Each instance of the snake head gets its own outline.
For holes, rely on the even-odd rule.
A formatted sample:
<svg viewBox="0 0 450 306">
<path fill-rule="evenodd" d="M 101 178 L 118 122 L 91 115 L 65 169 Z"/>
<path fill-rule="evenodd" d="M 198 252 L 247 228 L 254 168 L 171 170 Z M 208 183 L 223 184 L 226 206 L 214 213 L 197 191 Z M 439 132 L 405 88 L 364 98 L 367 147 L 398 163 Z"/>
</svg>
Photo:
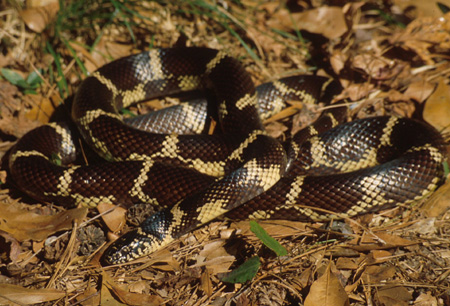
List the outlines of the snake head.
<svg viewBox="0 0 450 306">
<path fill-rule="evenodd" d="M 109 265 L 125 263 L 142 257 L 150 254 L 164 245 L 173 240 L 170 235 L 166 235 L 168 224 L 164 215 L 164 211 L 160 211 L 146 219 L 137 229 L 128 232 L 120 237 L 109 246 L 104 253 L 101 259 L 102 265 Z"/>
<path fill-rule="evenodd" d="M 142 253 L 144 244 L 142 239 L 150 239 L 147 237 L 141 237 L 138 233 L 138 229 L 126 233 L 115 241 L 107 248 L 102 257 L 101 260 L 102 265 L 108 265 L 119 264 L 123 263 L 128 262 L 139 257 L 137 254 Z"/>
</svg>

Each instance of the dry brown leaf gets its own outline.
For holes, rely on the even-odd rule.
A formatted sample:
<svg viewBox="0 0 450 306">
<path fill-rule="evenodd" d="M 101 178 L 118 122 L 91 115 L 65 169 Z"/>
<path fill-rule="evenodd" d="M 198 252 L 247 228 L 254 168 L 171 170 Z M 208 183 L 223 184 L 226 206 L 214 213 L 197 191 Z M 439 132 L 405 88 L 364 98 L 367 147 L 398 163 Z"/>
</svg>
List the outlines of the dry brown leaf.
<svg viewBox="0 0 450 306">
<path fill-rule="evenodd" d="M 97 44 L 92 52 L 90 57 L 86 58 L 85 66 L 88 71 L 92 72 L 96 70 L 105 64 L 110 61 L 109 58 L 117 59 L 131 54 L 133 49 L 133 45 L 127 45 L 121 44 L 114 42 L 109 41 L 105 36 L 102 36 L 99 43 Z"/>
<path fill-rule="evenodd" d="M 412 294 L 405 287 L 401 286 L 387 286 L 378 289 L 375 295 L 378 301 L 377 305 L 405 306 L 410 305 L 409 303 L 412 299 Z"/>
<path fill-rule="evenodd" d="M 25 114 L 24 97 L 19 91 L 18 87 L 8 82 L 0 80 L 0 93 L 1 91 L 0 99 L 2 103 L 0 103 L 0 129 L 3 133 L 14 136 L 18 138 L 22 137 L 25 133 L 41 124 L 36 121 L 29 121 Z M 18 104 L 21 100 L 22 105 Z M 32 96 L 30 95 L 26 95 L 25 97 Z"/>
<path fill-rule="evenodd" d="M 409 100 L 414 100 L 421 103 L 427 99 L 432 93 L 434 90 L 435 86 L 432 84 L 424 80 L 413 82 L 408 86 L 408 87 L 404 93 L 405 98 Z"/>
<path fill-rule="evenodd" d="M 375 232 L 377 233 L 364 235 L 361 239 L 357 238 L 352 240 L 347 243 L 347 247 L 359 251 L 366 251 L 379 250 L 412 245 L 418 243 L 413 241 L 402 238 L 398 236 L 385 233 L 381 232 Z"/>
<path fill-rule="evenodd" d="M 373 265 L 375 266 L 370 266 L 366 267 L 363 273 L 362 277 L 363 279 L 367 284 L 378 283 L 382 281 L 386 280 L 394 276 L 397 269 L 393 266 L 383 266 Z"/>
<path fill-rule="evenodd" d="M 96 61 L 93 57 L 91 53 L 82 45 L 73 41 L 68 41 L 68 43 L 70 46 L 72 48 L 77 52 L 81 53 L 84 58 L 85 56 L 85 60 L 91 63 L 95 63 Z M 90 72 L 94 71 L 90 69 L 94 69 L 95 71 L 95 65 L 94 68 L 89 69 L 89 66 L 87 66 L 89 72 Z"/>
<path fill-rule="evenodd" d="M 402 237 L 395 235 L 389 234 L 385 232 L 377 232 L 373 234 L 375 235 L 365 235 L 361 241 L 362 244 L 367 243 L 375 242 L 380 243 L 380 241 L 384 244 L 397 247 L 404 246 L 408 246 L 416 243 L 416 242 L 402 238 Z"/>
<path fill-rule="evenodd" d="M 42 6 L 38 6 L 27 9 L 20 12 L 20 16 L 28 27 L 33 31 L 40 33 L 52 22 L 56 15 L 59 10 L 59 2 L 54 0 L 52 2 Z"/>
<path fill-rule="evenodd" d="M 38 95 L 27 95 L 26 98 L 32 100 L 34 106 L 31 110 L 26 113 L 26 118 L 32 120 L 36 120 L 43 124 L 48 123 L 51 115 L 52 115 L 55 109 L 55 105 L 49 98 Z"/>
<path fill-rule="evenodd" d="M 103 202 L 97 205 L 97 210 L 102 214 L 103 212 L 102 218 L 105 223 L 112 232 L 116 233 L 122 229 L 126 222 L 126 214 L 127 210 L 125 208 L 115 205 Z M 107 213 L 108 210 L 112 210 Z"/>
<path fill-rule="evenodd" d="M 92 286 L 90 286 L 79 295 L 77 295 L 76 300 L 80 302 L 80 305 L 85 306 L 93 306 L 100 305 L 100 298 L 101 298 L 99 294 L 97 294 L 97 289 Z"/>
<path fill-rule="evenodd" d="M 301 233 L 312 232 L 308 228 L 308 224 L 303 222 L 283 220 L 262 220 L 258 222 L 266 231 L 269 235 L 275 238 L 279 238 L 286 237 L 294 235 Z M 242 234 L 248 236 L 249 239 L 253 238 L 257 239 L 255 235 L 254 236 L 250 229 L 250 224 L 248 220 L 244 220 L 246 221 L 233 222 L 230 227 L 240 230 Z"/>
<path fill-rule="evenodd" d="M 428 99 L 425 104 L 423 112 L 423 117 L 426 121 L 437 129 L 442 130 L 450 127 L 450 88 L 443 79 L 441 79 L 436 89 L 433 93 Z"/>
<path fill-rule="evenodd" d="M 42 240 L 54 233 L 58 231 L 71 229 L 73 225 L 73 220 L 81 220 L 85 218 L 88 210 L 85 208 L 76 208 L 61 212 L 54 215 L 41 215 L 27 211 L 25 211 L 16 204 L 6 204 L 0 203 L 0 230 L 7 232 L 19 241 L 30 240 Z"/>
<path fill-rule="evenodd" d="M 285 125 L 279 122 L 272 122 L 265 125 L 265 128 L 269 136 L 276 138 L 282 137 L 282 136 L 288 129 Z"/>
<path fill-rule="evenodd" d="M 159 297 L 154 295 L 134 293 L 129 292 L 114 282 L 114 281 L 107 273 L 103 272 L 102 275 L 102 294 L 103 296 L 103 290 L 108 290 L 103 287 L 108 288 L 114 295 L 116 297 L 123 303 L 127 305 L 149 305 L 147 306 L 156 305 L 161 305 L 164 301 Z M 102 298 L 102 304 L 106 301 Z"/>
<path fill-rule="evenodd" d="M 145 264 L 138 268 L 141 270 L 145 269 L 146 267 L 151 266 L 154 268 L 162 271 L 175 272 L 180 270 L 180 265 L 176 259 L 175 259 L 170 251 L 164 248 L 152 254 L 150 258 L 144 258 L 140 260 L 145 262 Z"/>
<path fill-rule="evenodd" d="M 384 250 L 374 250 L 370 252 L 373 258 L 376 263 L 381 263 L 386 261 L 390 259 L 392 255 L 391 252 Z"/>
<path fill-rule="evenodd" d="M 136 293 L 140 293 L 141 294 L 149 291 L 150 289 L 150 285 L 147 281 L 143 280 L 140 280 L 130 284 L 128 288 L 130 292 Z"/>
<path fill-rule="evenodd" d="M 13 262 L 17 262 L 22 251 L 22 249 L 18 241 L 13 237 L 7 233 L 5 232 L 0 231 L 0 235 L 5 241 L 5 242 L 10 244 L 9 259 Z"/>
<path fill-rule="evenodd" d="M 431 196 L 424 204 L 419 210 L 424 213 L 427 217 L 437 217 L 442 214 L 446 212 L 450 207 L 450 182 L 448 181 L 443 185 L 435 192 Z"/>
<path fill-rule="evenodd" d="M 341 7 L 333 7 L 323 6 L 318 8 L 309 10 L 299 13 L 291 13 L 284 9 L 275 14 L 268 23 L 271 27 L 283 30 L 287 30 L 290 31 L 299 29 L 308 31 L 316 34 L 320 34 L 330 39 L 334 39 L 340 37 L 348 30 L 343 11 Z"/>
<path fill-rule="evenodd" d="M 411 118 L 415 110 L 415 107 L 413 103 L 409 102 L 403 102 L 399 101 L 397 102 L 386 106 L 386 109 L 391 109 L 392 113 L 396 114 L 397 116 Z"/>
<path fill-rule="evenodd" d="M 280 6 L 280 2 L 276 1 L 272 2 L 262 3 L 260 5 L 260 8 L 266 10 L 269 14 L 273 14 Z"/>
<path fill-rule="evenodd" d="M 417 221 L 412 223 L 411 225 L 407 227 L 407 232 L 411 233 L 415 233 L 419 235 L 421 237 L 435 234 L 438 230 L 439 232 L 439 226 L 437 226 L 435 217 L 429 217 L 427 218 L 421 218 Z"/>
<path fill-rule="evenodd" d="M 316 9 L 308 10 L 308 11 L 296 14 L 291 14 L 294 21 L 299 28 L 313 33 L 320 34 L 330 39 L 334 39 L 339 37 L 343 35 L 348 30 L 342 8 L 338 7 L 331 7 L 323 6 Z"/>
<path fill-rule="evenodd" d="M 193 267 L 201 267 L 205 266 L 211 275 L 216 275 L 222 273 L 229 272 L 230 267 L 233 263 L 235 261 L 235 257 L 229 254 L 224 248 L 225 240 L 217 240 L 206 244 L 203 249 L 199 254 L 197 258 L 197 263 Z"/>
<path fill-rule="evenodd" d="M 309 267 L 302 271 L 299 277 L 295 279 L 297 286 L 297 288 L 296 289 L 300 291 L 306 287 L 309 283 L 312 278 L 313 280 L 313 275 L 314 273 L 311 267 Z"/>
<path fill-rule="evenodd" d="M 116 295 L 115 295 L 113 290 L 109 290 L 109 288 L 104 281 L 102 284 L 100 297 L 100 301 L 99 305 L 121 306 L 125 306 L 128 305 L 117 300 Z"/>
<path fill-rule="evenodd" d="M 359 259 L 344 257 L 339 257 L 336 262 L 336 268 L 339 270 L 343 269 L 344 270 L 356 270 L 358 267 L 359 266 L 357 262 L 358 260 Z"/>
<path fill-rule="evenodd" d="M 330 264 L 326 270 L 324 274 L 311 285 L 310 291 L 305 300 L 304 306 L 332 306 L 349 305 L 349 302 L 347 294 L 344 289 L 344 288 L 338 279 L 331 271 Z"/>
<path fill-rule="evenodd" d="M 213 294 L 212 283 L 210 277 L 210 273 L 209 275 L 207 268 L 202 274 L 200 280 L 201 284 L 200 285 L 201 290 L 209 297 L 210 296 Z"/>
<path fill-rule="evenodd" d="M 392 67 L 394 64 L 394 62 L 378 55 L 369 54 L 365 54 L 357 55 L 353 58 L 352 62 L 352 66 L 357 69 L 364 71 L 370 78 L 378 80 L 382 79 L 386 79 L 390 77 L 393 71 Z"/>
<path fill-rule="evenodd" d="M 203 262 L 195 264 L 196 265 L 191 266 L 192 268 L 201 267 L 205 266 L 207 269 L 212 275 L 216 275 L 220 273 L 225 273 L 230 271 L 230 267 L 234 262 L 236 258 L 232 255 L 225 255 L 223 256 L 219 256 Z"/>
<path fill-rule="evenodd" d="M 440 18 L 428 17 L 418 18 L 409 23 L 406 29 L 398 32 L 390 37 L 390 44 L 400 46 L 405 49 L 415 52 L 427 65 L 435 65 L 435 57 L 439 59 L 442 57 L 435 53 L 445 54 L 448 53 L 450 48 L 450 12 L 449 12 Z"/>
<path fill-rule="evenodd" d="M 438 306 L 438 302 L 436 298 L 437 297 L 432 296 L 430 292 L 426 292 L 428 293 L 421 293 L 414 302 L 414 305 L 417 306 Z"/>
<path fill-rule="evenodd" d="M 368 96 L 370 92 L 374 89 L 374 85 L 366 82 L 367 83 L 353 84 L 350 85 L 346 88 L 345 88 L 343 93 L 342 93 L 344 97 L 349 97 L 352 101 L 356 101 L 366 97 Z"/>
<path fill-rule="evenodd" d="M 28 289 L 21 286 L 9 284 L 0 284 L 0 303 L 3 305 L 11 305 L 12 303 L 16 303 L 20 305 L 30 305 L 47 302 L 53 301 L 65 297 L 66 293 L 62 291 L 54 289 Z"/>
<path fill-rule="evenodd" d="M 330 63 L 332 67 L 334 72 L 338 75 L 345 66 L 345 64 L 348 58 L 348 56 L 340 50 L 334 50 L 330 58 Z"/>
<path fill-rule="evenodd" d="M 208 260 L 216 257 L 221 256 L 229 255 L 224 248 L 225 241 L 223 240 L 217 240 L 208 243 L 204 246 L 202 252 L 201 250 L 197 258 L 197 263 L 202 262 L 205 260 Z"/>
<path fill-rule="evenodd" d="M 412 6 L 416 8 L 417 15 L 420 17 L 425 16 L 429 16 L 437 18 L 442 16 L 442 12 L 439 8 L 437 4 L 439 2 L 446 5 L 446 6 L 450 7 L 450 0 L 426 0 L 428 1 L 420 0 L 393 0 L 392 3 L 399 7 L 402 10 L 411 10 Z"/>
<path fill-rule="evenodd" d="M 264 51 L 264 53 L 270 54 L 274 54 L 276 56 L 274 57 L 279 57 L 285 49 L 285 46 L 282 44 L 273 39 L 273 37 L 266 35 L 261 35 L 261 32 L 264 32 L 264 27 L 261 26 L 257 24 L 255 24 L 255 25 L 246 29 L 248 35 L 251 37 L 257 38 L 258 43 Z"/>
</svg>

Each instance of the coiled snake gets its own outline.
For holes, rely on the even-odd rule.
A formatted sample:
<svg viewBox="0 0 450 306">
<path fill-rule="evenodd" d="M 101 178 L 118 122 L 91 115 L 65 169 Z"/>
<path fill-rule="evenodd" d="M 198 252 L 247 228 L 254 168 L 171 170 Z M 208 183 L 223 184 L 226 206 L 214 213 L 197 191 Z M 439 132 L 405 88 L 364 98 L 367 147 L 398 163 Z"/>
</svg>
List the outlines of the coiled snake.
<svg viewBox="0 0 450 306">
<path fill-rule="evenodd" d="M 37 199 L 67 205 L 81 204 L 92 207 L 102 202 L 130 205 L 134 203 L 151 203 L 163 209 L 149 218 L 137 229 L 124 235 L 105 252 L 104 261 L 109 264 L 125 262 L 150 253 L 183 234 L 223 214 L 236 218 L 273 218 L 322 220 L 330 217 L 325 211 L 346 216 L 351 216 L 418 200 L 432 192 L 443 179 L 444 142 L 438 132 L 424 123 L 395 117 L 378 117 L 353 121 L 331 129 L 337 123 L 332 116 L 324 116 L 318 123 L 294 136 L 290 142 L 283 144 L 266 134 L 259 114 L 260 110 L 277 111 L 286 99 L 298 98 L 307 103 L 316 101 L 326 78 L 314 76 L 302 76 L 278 81 L 261 87 L 263 99 L 275 103 L 259 105 L 252 80 L 238 61 L 218 51 L 204 48 L 174 48 L 153 50 L 121 59 L 104 66 L 83 81 L 74 99 L 72 117 L 84 139 L 108 164 L 60 166 L 54 156 L 64 164 L 70 164 L 76 157 L 74 138 L 67 124 L 51 123 L 29 132 L 12 149 L 9 162 L 11 177 L 22 190 Z M 183 105 L 173 112 L 166 111 L 157 118 L 165 127 L 160 129 L 143 124 L 141 119 L 124 122 L 117 111 L 141 100 L 203 88 L 211 89 L 215 98 L 207 107 L 216 113 L 221 132 L 212 134 L 180 135 L 174 132 L 201 132 L 205 114 L 197 111 L 204 106 Z M 182 123 L 175 123 L 173 118 L 181 118 Z"/>
</svg>

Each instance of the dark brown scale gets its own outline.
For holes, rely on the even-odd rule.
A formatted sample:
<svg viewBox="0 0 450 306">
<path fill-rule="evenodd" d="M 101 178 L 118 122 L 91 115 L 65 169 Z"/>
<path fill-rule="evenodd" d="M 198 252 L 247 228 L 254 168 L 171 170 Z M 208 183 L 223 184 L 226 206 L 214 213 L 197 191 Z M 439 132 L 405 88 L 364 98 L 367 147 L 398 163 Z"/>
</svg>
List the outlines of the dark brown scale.
<svg viewBox="0 0 450 306">
<path fill-rule="evenodd" d="M 49 162 L 42 157 L 32 156 L 28 157 L 21 157 L 17 158 L 11 171 L 11 175 L 13 176 L 16 183 L 31 196 L 40 200 L 48 201 L 57 200 L 64 200 L 59 203 L 65 205 L 69 200 L 71 205 L 72 204 L 70 200 L 57 197 L 47 197 L 43 194 L 47 192 L 54 193 L 58 191 L 57 186 L 59 182 L 59 179 L 63 172 L 61 168 Z"/>
<path fill-rule="evenodd" d="M 210 73 L 209 78 L 214 84 L 214 90 L 219 104 L 225 101 L 233 101 L 238 102 L 242 97 L 255 95 L 255 88 L 250 76 L 235 58 L 227 57 L 220 61 L 216 68 Z M 264 130 L 263 126 L 259 116 L 257 105 L 251 105 L 238 110 L 235 103 L 226 104 L 226 113 L 221 113 L 221 108 L 218 109 L 219 122 L 223 132 L 229 136 L 234 135 L 247 135 L 255 130 Z"/>
<path fill-rule="evenodd" d="M 205 175 L 193 170 L 160 163 L 156 163 L 148 174 L 148 180 L 142 187 L 142 191 L 155 199 L 164 207 L 171 207 L 180 201 L 208 187 L 216 178 L 206 175 Z M 139 201 L 134 201 L 135 203 Z"/>
<path fill-rule="evenodd" d="M 10 162 L 9 166 L 11 175 L 22 190 L 25 190 L 31 196 L 41 200 L 52 200 L 56 198 L 45 197 L 44 192 L 54 193 L 58 191 L 57 186 L 65 169 L 56 165 L 58 161 L 62 163 L 70 163 L 76 160 L 76 148 L 72 143 L 62 146 L 63 140 L 60 134 L 55 131 L 54 127 L 48 126 L 41 126 L 31 131 L 22 137 L 20 141 L 14 146 L 10 153 Z M 67 124 L 62 124 L 61 129 L 68 131 L 69 127 Z M 57 199 L 64 203 L 68 200 L 62 197 Z M 18 153 L 32 154 L 28 156 L 25 155 L 18 157 Z M 35 156 L 36 152 L 44 156 Z M 15 158 L 14 164 L 12 158 Z"/>
</svg>

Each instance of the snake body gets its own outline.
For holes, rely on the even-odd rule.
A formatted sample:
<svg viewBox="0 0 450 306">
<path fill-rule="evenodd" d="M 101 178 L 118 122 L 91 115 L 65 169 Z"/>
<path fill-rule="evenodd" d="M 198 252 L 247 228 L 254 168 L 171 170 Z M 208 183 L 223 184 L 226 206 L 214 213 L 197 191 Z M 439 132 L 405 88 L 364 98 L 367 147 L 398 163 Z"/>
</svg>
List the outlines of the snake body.
<svg viewBox="0 0 450 306">
<path fill-rule="evenodd" d="M 107 264 L 120 263 L 149 254 L 177 237 L 224 214 L 232 218 L 277 218 L 301 220 L 323 220 L 333 215 L 352 216 L 415 201 L 428 195 L 439 185 L 443 177 L 444 143 L 440 134 L 427 124 L 409 119 L 393 117 L 378 117 L 358 120 L 336 126 L 338 120 L 331 115 L 322 117 L 317 123 L 293 136 L 290 142 L 283 144 L 265 133 L 260 114 L 278 111 L 283 100 L 296 98 L 308 103 L 316 102 L 326 78 L 312 76 L 289 78 L 262 86 L 264 99 L 275 103 L 258 103 L 257 93 L 249 75 L 238 61 L 219 51 L 203 48 L 157 49 L 120 59 L 102 67 L 82 82 L 73 102 L 72 117 L 84 139 L 107 163 L 88 165 L 65 166 L 58 164 L 72 163 L 76 156 L 75 141 L 68 124 L 52 123 L 28 132 L 11 150 L 9 163 L 11 176 L 19 188 L 37 199 L 67 205 L 82 204 L 92 208 L 101 202 L 128 204 L 151 203 L 160 207 L 160 211 L 143 222 L 139 228 L 124 235 L 105 252 L 104 259 Z M 184 104 L 175 111 L 163 111 L 151 120 L 167 126 L 159 128 L 143 124 L 142 118 L 123 120 L 118 110 L 142 100 L 199 89 L 210 89 L 215 97 L 207 107 Z M 220 133 L 203 134 L 206 108 L 213 109 L 220 126 Z M 173 112 L 183 123 L 174 123 Z"/>
</svg>

